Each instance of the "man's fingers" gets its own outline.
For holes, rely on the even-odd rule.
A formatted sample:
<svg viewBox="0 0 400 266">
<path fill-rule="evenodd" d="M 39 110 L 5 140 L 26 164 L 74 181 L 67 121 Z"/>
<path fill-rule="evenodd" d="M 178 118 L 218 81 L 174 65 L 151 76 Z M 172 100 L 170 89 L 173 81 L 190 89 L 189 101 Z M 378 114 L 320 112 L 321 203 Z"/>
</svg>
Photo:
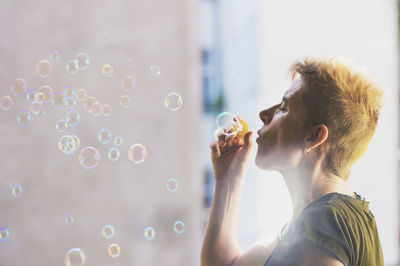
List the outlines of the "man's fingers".
<svg viewBox="0 0 400 266">
<path fill-rule="evenodd" d="M 248 131 L 244 137 L 244 147 L 247 149 L 251 147 L 253 143 L 251 142 L 251 138 L 253 133 L 254 132 L 250 131 L 249 132 Z"/>
<path fill-rule="evenodd" d="M 215 142 L 211 144 L 210 145 L 211 152 L 213 157 L 220 157 L 221 155 L 220 149 L 219 147 L 219 143 L 217 142 Z"/>
</svg>

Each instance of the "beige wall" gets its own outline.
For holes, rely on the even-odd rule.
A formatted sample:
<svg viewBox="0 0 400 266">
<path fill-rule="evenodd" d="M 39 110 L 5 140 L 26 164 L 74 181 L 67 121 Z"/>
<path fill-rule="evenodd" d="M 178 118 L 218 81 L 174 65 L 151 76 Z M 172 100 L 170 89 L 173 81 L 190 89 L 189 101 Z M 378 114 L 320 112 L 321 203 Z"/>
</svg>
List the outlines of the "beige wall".
<svg viewBox="0 0 400 266">
<path fill-rule="evenodd" d="M 0 5 L 0 96 L 10 94 L 9 84 L 20 76 L 27 81 L 29 88 L 37 88 L 42 85 L 49 85 L 56 91 L 62 91 L 65 86 L 85 89 L 102 103 L 111 105 L 114 113 L 109 117 L 94 117 L 78 106 L 81 116 L 81 124 L 68 132 L 80 136 L 82 146 L 93 145 L 99 148 L 102 159 L 97 169 L 85 170 L 78 164 L 78 153 L 70 156 L 61 153 L 57 148 L 57 141 L 63 134 L 55 131 L 55 121 L 66 115 L 67 109 L 56 110 L 50 105 L 45 106 L 47 114 L 41 119 L 34 117 L 30 126 L 22 128 L 16 124 L 16 115 L 20 110 L 30 108 L 23 96 L 13 97 L 16 104 L 10 111 L 0 111 L 0 227 L 9 227 L 10 240 L 0 243 L 0 265 L 62 265 L 65 253 L 72 248 L 82 248 L 87 254 L 87 265 L 198 265 L 201 240 L 200 208 L 203 190 L 199 157 L 198 129 L 201 109 L 200 58 L 196 40 L 195 1 L 174 0 L 170 1 L 103 1 L 34 1 L 30 0 L 16 1 L 1 0 Z M 97 131 L 105 127 L 109 128 L 113 134 L 124 138 L 120 161 L 114 162 L 108 160 L 106 153 L 111 144 L 103 146 L 97 139 Z M 121 77 L 130 74 L 137 75 L 137 88 L 128 94 L 132 97 L 132 105 L 124 110 L 118 104 L 119 97 L 123 94 L 119 84 Z M 53 75 L 43 80 L 34 72 L 37 61 L 48 58 L 49 53 L 56 48 L 61 54 L 60 62 L 54 65 Z M 66 72 L 64 63 L 80 52 L 86 52 L 91 58 L 90 68 L 72 75 Z M 138 141 L 148 147 L 148 158 L 143 164 L 134 165 L 126 157 L 128 147 Z M 174 90 L 183 96 L 183 108 L 175 113 L 164 107 L 164 97 Z M 107 246 L 114 242 L 121 246 L 121 256 L 114 259 L 107 255 Z M 179 190 L 174 193 L 166 192 L 165 185 L 170 176 L 179 180 Z M 110 241 L 102 236 L 102 227 L 107 224 L 115 226 L 116 234 Z M 108 79 L 101 75 L 101 66 L 106 63 L 114 65 L 114 76 Z M 186 223 L 186 231 L 180 235 L 173 232 L 172 225 L 178 219 Z M 156 229 L 156 238 L 150 242 L 144 238 L 143 232 L 148 225 Z M 24 190 L 21 198 L 13 198 L 11 188 L 16 183 L 22 184 Z M 150 76 L 148 69 L 152 65 L 160 65 L 162 74 L 157 78 Z M 76 218 L 71 227 L 64 224 L 64 216 L 69 213 Z"/>
</svg>

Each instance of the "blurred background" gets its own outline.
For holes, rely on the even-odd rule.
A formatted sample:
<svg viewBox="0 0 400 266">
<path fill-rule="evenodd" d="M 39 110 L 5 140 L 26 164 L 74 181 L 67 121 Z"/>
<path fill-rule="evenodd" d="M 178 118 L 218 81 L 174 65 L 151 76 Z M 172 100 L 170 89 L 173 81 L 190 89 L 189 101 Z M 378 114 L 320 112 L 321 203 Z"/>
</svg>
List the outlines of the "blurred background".
<svg viewBox="0 0 400 266">
<path fill-rule="evenodd" d="M 291 83 L 286 73 L 291 63 L 306 56 L 346 56 L 370 72 L 383 88 L 385 103 L 375 135 L 365 154 L 353 167 L 350 180 L 352 188 L 368 200 L 378 226 L 386 265 L 399 265 L 399 166 L 400 162 L 399 135 L 398 2 L 394 0 L 355 0 L 351 1 L 285 0 L 190 0 L 104 1 L 0 0 L 0 241 L 0 265 L 122 265 L 199 265 L 201 244 L 213 196 L 214 182 L 208 146 L 213 139 L 216 115 L 225 111 L 244 117 L 254 131 L 262 127 L 257 113 L 278 102 Z M 279 173 L 263 171 L 252 165 L 245 182 L 239 216 L 239 238 L 243 249 L 266 234 L 279 231 L 290 218 L 292 208 L 289 194 Z"/>
</svg>

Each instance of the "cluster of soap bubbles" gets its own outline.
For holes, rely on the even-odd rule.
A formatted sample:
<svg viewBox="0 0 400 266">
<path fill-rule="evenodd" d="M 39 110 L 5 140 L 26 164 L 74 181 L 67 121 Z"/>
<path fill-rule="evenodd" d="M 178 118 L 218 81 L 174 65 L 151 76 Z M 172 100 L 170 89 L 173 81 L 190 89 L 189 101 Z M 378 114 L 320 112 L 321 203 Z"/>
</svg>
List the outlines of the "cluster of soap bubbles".
<svg viewBox="0 0 400 266">
<path fill-rule="evenodd" d="M 88 68 L 90 64 L 90 60 L 89 56 L 85 53 L 80 53 L 76 55 L 74 59 L 70 60 L 66 63 L 66 69 L 68 73 L 73 74 L 77 73 L 79 69 L 81 71 L 88 69 L 86 68 Z"/>
<path fill-rule="evenodd" d="M 114 138 L 114 144 L 117 146 L 112 146 L 108 151 L 108 158 L 112 161 L 114 162 L 120 159 L 120 152 L 118 148 L 118 147 L 122 146 L 123 141 L 122 137 L 118 136 Z M 98 140 L 103 144 L 110 144 L 113 140 L 111 131 L 106 128 L 102 128 L 98 133 Z"/>
<path fill-rule="evenodd" d="M 119 256 L 120 254 L 120 246 L 116 243 L 111 243 L 108 248 L 108 255 L 114 258 Z M 115 232 L 115 231 L 113 226 L 108 224 L 104 226 L 102 232 L 103 236 L 107 239 L 111 239 L 114 236 Z"/>
<path fill-rule="evenodd" d="M 99 116 L 104 115 L 102 116 L 107 117 L 111 115 L 112 110 L 110 105 L 108 104 L 102 104 L 98 101 L 96 97 L 92 96 L 87 97 L 87 93 L 86 90 L 80 90 L 76 97 L 81 103 L 82 101 L 83 109 L 85 110 L 89 113 L 90 113 L 94 116 Z"/>
<path fill-rule="evenodd" d="M 178 234 L 182 234 L 185 230 L 186 226 L 184 222 L 180 220 L 174 222 L 173 227 L 174 232 Z M 150 226 L 148 227 L 146 227 L 144 231 L 144 237 L 148 240 L 152 240 L 155 238 L 156 234 L 156 232 L 154 228 Z"/>
<path fill-rule="evenodd" d="M 243 125 L 242 125 L 237 117 L 228 112 L 223 112 L 218 115 L 216 119 L 216 124 L 217 128 L 214 133 L 217 140 L 219 135 L 223 134 L 227 136 L 232 136 L 236 134 L 242 130 L 243 129 Z"/>
</svg>

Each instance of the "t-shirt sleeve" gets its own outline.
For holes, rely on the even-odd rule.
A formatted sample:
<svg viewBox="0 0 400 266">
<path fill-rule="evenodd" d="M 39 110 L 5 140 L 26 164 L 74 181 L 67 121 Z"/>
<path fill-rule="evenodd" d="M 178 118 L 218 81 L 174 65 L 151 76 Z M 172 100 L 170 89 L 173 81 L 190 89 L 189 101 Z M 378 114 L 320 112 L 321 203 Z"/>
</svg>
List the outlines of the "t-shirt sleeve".
<svg viewBox="0 0 400 266">
<path fill-rule="evenodd" d="M 296 226 L 296 230 L 299 237 L 303 237 L 311 241 L 315 244 L 327 249 L 341 261 L 345 266 L 350 265 L 351 254 L 348 243 L 349 237 L 351 233 L 348 227 L 348 223 L 343 215 L 338 210 L 333 207 L 323 207 L 306 211 L 301 216 Z"/>
</svg>

